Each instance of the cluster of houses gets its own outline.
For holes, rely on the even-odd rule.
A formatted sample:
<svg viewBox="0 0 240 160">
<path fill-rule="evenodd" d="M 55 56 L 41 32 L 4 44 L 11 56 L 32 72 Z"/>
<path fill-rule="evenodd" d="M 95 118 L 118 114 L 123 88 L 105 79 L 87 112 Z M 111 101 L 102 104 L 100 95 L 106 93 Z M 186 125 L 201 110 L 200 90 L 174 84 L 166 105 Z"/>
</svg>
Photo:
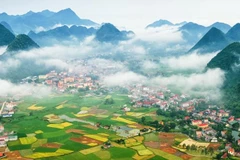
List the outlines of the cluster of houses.
<svg viewBox="0 0 240 160">
<path fill-rule="evenodd" d="M 8 117 L 12 117 L 13 116 L 15 112 L 15 108 L 17 105 L 17 103 L 15 102 L 4 102 L 1 107 L 0 113 L 1 117 L 5 118 Z"/>
<path fill-rule="evenodd" d="M 12 131 L 13 132 L 5 132 L 4 127 L 1 123 L 0 125 L 0 147 L 7 147 L 7 142 L 12 141 L 14 141 L 18 140 L 18 137 L 16 133 Z"/>
<path fill-rule="evenodd" d="M 19 138 L 18 137 L 16 133 L 12 131 L 13 132 L 6 132 L 3 124 L 0 124 L 0 148 L 6 148 L 7 146 L 7 142 L 11 141 L 15 141 Z M 15 102 L 3 102 L 1 107 L 0 114 L 2 118 L 8 118 L 13 116 L 15 112 L 15 108 L 17 105 L 17 103 Z M 0 153 L 0 158 L 6 157 L 4 153 Z"/>
<path fill-rule="evenodd" d="M 155 105 L 158 105 L 160 108 L 161 109 L 165 111 L 168 110 L 171 105 L 175 105 L 176 106 L 185 101 L 190 96 L 184 94 L 180 95 L 172 93 L 171 90 L 170 90 L 165 87 L 157 87 L 159 88 L 154 87 L 150 87 L 139 84 L 137 85 L 129 88 L 130 93 L 129 94 L 128 96 L 131 100 L 135 107 L 151 107 Z M 187 106 L 190 107 L 192 106 Z"/>
<path fill-rule="evenodd" d="M 196 132 L 196 138 L 199 139 L 204 139 L 205 141 L 212 142 L 218 142 L 218 140 L 216 137 L 218 131 L 215 130 L 210 126 L 220 124 L 224 124 L 225 127 L 231 127 L 235 123 L 239 123 L 240 121 L 240 119 L 230 115 L 230 112 L 222 109 L 212 109 L 210 105 L 209 108 L 203 111 L 197 112 L 193 112 L 191 117 L 186 115 L 185 120 L 189 120 L 191 121 L 191 125 L 199 127 L 198 128 L 198 130 Z M 224 139 L 226 135 L 226 131 L 221 131 L 220 137 L 218 138 Z"/>
<path fill-rule="evenodd" d="M 71 89 L 70 92 L 77 92 L 77 89 L 86 89 L 93 90 L 97 89 L 98 85 L 98 82 L 85 74 L 77 74 L 70 72 L 61 72 L 59 73 L 55 71 L 52 71 L 45 75 L 40 75 L 37 77 L 38 81 L 46 85 L 58 90 L 58 91 L 63 92 L 70 88 Z"/>
<path fill-rule="evenodd" d="M 232 143 L 229 143 L 226 144 L 224 149 L 220 152 L 224 153 L 222 157 L 224 159 L 228 157 L 228 154 L 234 156 L 240 157 L 240 152 L 236 152 L 234 146 L 236 146 L 231 144 L 236 143 L 239 147 L 240 145 L 240 139 L 239 134 L 240 128 L 237 130 L 233 130 L 232 127 L 234 124 L 239 123 L 240 125 L 240 118 L 235 118 L 235 117 L 231 115 L 230 111 L 222 109 L 216 106 L 213 106 L 209 105 L 208 108 L 202 111 L 193 111 L 191 116 L 187 116 L 186 115 L 185 120 L 189 120 L 191 125 L 197 127 L 196 132 L 195 134 L 197 139 L 200 139 L 209 142 L 213 142 L 226 141 L 227 136 L 227 132 L 232 132 L 231 133 L 233 137 Z M 211 126 L 215 125 L 219 125 L 217 124 L 223 124 L 224 128 L 225 129 L 221 131 L 213 129 Z M 228 127 L 228 131 L 227 130 Z"/>
<path fill-rule="evenodd" d="M 240 157 L 240 152 L 236 151 L 235 150 L 232 146 L 232 145 L 233 144 L 229 143 L 225 145 L 224 153 L 221 158 L 223 159 L 227 159 L 228 158 L 228 154 L 232 156 L 239 157 Z M 240 146 L 240 140 L 238 140 L 237 143 L 238 146 Z"/>
</svg>

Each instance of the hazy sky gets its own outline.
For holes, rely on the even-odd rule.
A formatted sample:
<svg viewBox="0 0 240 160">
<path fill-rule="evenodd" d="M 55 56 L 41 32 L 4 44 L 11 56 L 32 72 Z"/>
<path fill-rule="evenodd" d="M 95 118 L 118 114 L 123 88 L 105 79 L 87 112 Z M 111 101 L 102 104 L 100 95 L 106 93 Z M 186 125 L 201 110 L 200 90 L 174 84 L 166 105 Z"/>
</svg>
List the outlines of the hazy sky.
<svg viewBox="0 0 240 160">
<path fill-rule="evenodd" d="M 148 24 L 156 20 L 161 19 L 166 19 L 176 23 L 183 21 L 190 21 L 197 22 L 204 25 L 208 25 L 216 21 L 220 21 L 228 23 L 232 25 L 240 21 L 240 0 L 0 0 L 0 12 L 6 12 L 10 14 L 22 14 L 30 10 L 35 11 L 40 11 L 46 9 L 57 11 L 66 8 L 70 8 L 76 12 L 80 18 L 87 18 L 99 23 L 106 22 L 110 22 L 120 27 L 124 27 L 132 29 L 139 27 L 144 27 Z"/>
</svg>

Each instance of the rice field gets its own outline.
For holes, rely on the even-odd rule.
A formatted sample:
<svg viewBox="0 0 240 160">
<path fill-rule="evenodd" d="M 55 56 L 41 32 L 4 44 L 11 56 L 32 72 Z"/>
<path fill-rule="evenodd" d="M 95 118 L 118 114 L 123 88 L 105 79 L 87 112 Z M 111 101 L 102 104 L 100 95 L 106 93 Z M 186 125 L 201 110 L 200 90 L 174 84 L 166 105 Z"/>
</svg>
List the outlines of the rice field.
<svg viewBox="0 0 240 160">
<path fill-rule="evenodd" d="M 36 104 L 33 105 L 27 108 L 30 110 L 39 111 L 39 110 L 43 110 L 45 107 L 40 106 L 36 106 Z"/>
<path fill-rule="evenodd" d="M 143 145 L 137 145 L 139 146 L 130 147 L 133 149 L 137 151 L 140 156 L 154 155 L 153 154 L 153 152 L 149 150 Z"/>
<path fill-rule="evenodd" d="M 95 147 L 94 147 L 87 149 L 82 150 L 79 152 L 85 155 L 93 153 L 101 150 L 101 146 L 97 146 Z"/>
<path fill-rule="evenodd" d="M 129 120 L 121 117 L 117 117 L 115 118 L 110 118 L 113 120 L 126 123 L 127 124 L 135 124 L 136 122 Z"/>
<path fill-rule="evenodd" d="M 66 122 L 58 124 L 48 124 L 47 127 L 55 128 L 59 129 L 63 129 L 72 125 L 72 123 Z"/>
<path fill-rule="evenodd" d="M 206 147 L 207 148 L 208 147 L 210 143 L 206 143 L 198 142 L 194 140 L 189 138 L 190 139 L 187 139 L 180 143 L 181 147 L 184 143 L 187 147 L 187 145 L 192 146 L 190 145 L 194 145 L 198 147 Z"/>
<path fill-rule="evenodd" d="M 19 138 L 20 142 L 22 145 L 31 144 L 37 141 L 37 138 L 35 137 L 22 137 L 24 138 Z"/>
<path fill-rule="evenodd" d="M 88 134 L 83 136 L 94 139 L 99 141 L 104 142 L 108 141 L 108 138 L 102 136 L 96 135 L 93 134 L 93 135 Z"/>
<path fill-rule="evenodd" d="M 59 149 L 55 152 L 36 152 L 30 155 L 24 156 L 27 158 L 37 159 L 41 158 L 54 157 L 63 155 L 68 154 L 74 152 L 70 150 L 60 149 Z"/>
</svg>

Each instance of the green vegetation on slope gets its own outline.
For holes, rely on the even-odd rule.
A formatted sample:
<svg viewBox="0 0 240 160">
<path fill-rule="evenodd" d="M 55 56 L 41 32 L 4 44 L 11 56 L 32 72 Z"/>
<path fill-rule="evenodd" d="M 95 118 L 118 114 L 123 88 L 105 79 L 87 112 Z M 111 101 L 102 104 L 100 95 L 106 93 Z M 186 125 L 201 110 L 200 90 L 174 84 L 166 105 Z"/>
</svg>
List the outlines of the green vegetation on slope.
<svg viewBox="0 0 240 160">
<path fill-rule="evenodd" d="M 12 34 L 14 33 L 12 33 L 6 28 L 1 24 L 0 25 L 0 46 L 3 46 L 8 45 L 14 40 L 15 36 Z"/>
<path fill-rule="evenodd" d="M 34 48 L 39 48 L 39 45 L 34 42 L 31 38 L 24 34 L 21 34 L 17 36 L 8 46 L 7 51 L 10 52 L 14 51 L 27 50 Z"/>
<path fill-rule="evenodd" d="M 223 97 L 223 101 L 225 105 L 228 109 L 231 109 L 232 113 L 237 116 L 240 116 L 240 71 L 238 65 L 240 61 L 239 59 L 240 53 L 240 43 L 236 42 L 231 44 L 224 49 L 213 58 L 207 65 L 208 68 L 219 68 L 225 71 L 226 73 L 226 77 L 224 85 L 222 89 L 223 89 L 224 93 Z"/>
</svg>

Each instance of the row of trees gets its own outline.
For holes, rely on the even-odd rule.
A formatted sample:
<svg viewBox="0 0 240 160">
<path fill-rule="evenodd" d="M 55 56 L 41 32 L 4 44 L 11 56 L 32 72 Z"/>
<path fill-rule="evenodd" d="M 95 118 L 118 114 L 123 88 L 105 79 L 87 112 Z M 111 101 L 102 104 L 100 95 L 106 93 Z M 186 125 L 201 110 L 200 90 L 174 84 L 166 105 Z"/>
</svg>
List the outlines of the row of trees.
<svg viewBox="0 0 240 160">
<path fill-rule="evenodd" d="M 208 148 L 204 147 L 203 149 L 201 146 L 201 148 L 193 144 L 191 146 L 189 145 L 183 144 L 183 146 L 182 147 L 188 151 L 197 151 L 201 150 L 201 154 L 205 154 L 205 155 L 209 154 L 213 155 L 214 151 L 214 148 L 210 147 Z"/>
<path fill-rule="evenodd" d="M 168 132 L 172 129 L 175 129 L 176 125 L 176 123 L 174 122 L 170 122 L 168 121 L 164 122 L 164 125 L 160 124 L 158 120 L 152 121 L 148 121 L 147 122 L 146 117 L 143 116 L 140 121 L 139 123 L 146 125 L 152 126 L 152 127 L 156 128 L 157 131 L 161 131 Z"/>
</svg>

